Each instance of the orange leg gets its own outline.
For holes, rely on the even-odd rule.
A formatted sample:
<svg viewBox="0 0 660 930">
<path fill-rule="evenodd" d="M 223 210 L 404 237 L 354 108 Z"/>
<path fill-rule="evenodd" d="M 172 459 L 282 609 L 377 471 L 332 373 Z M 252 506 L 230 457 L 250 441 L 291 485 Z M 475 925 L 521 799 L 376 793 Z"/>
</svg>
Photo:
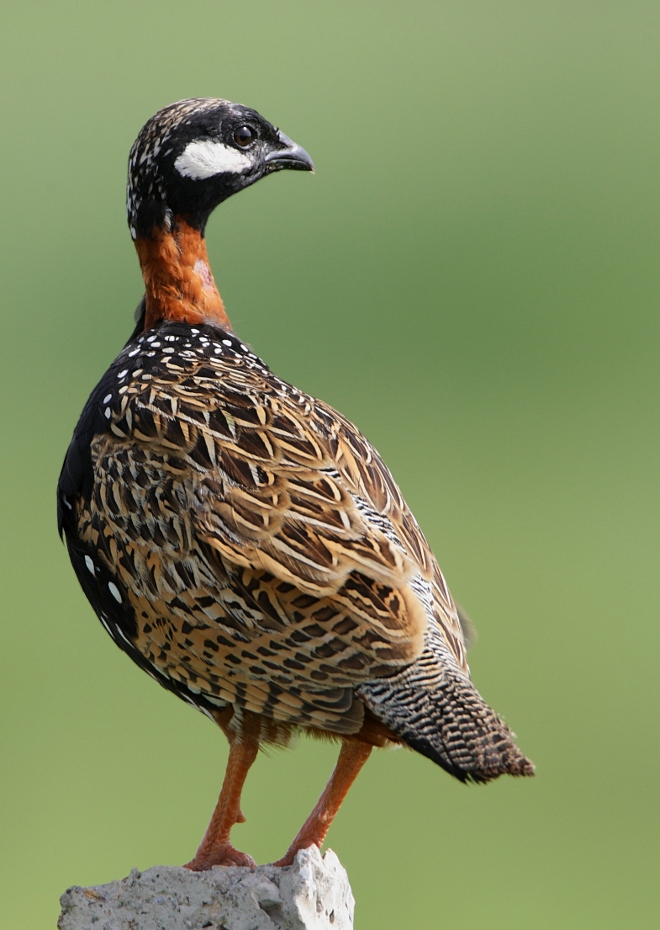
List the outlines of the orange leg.
<svg viewBox="0 0 660 930">
<path fill-rule="evenodd" d="M 320 848 L 335 816 L 353 782 L 372 751 L 373 746 L 358 740 L 344 740 L 336 766 L 317 804 L 297 835 L 283 858 L 274 863 L 277 866 L 287 866 L 292 864 L 296 854 L 300 850 L 315 845 Z"/>
<path fill-rule="evenodd" d="M 207 830 L 194 858 L 184 867 L 197 871 L 207 870 L 216 865 L 225 865 L 255 867 L 255 862 L 251 857 L 235 849 L 229 839 L 231 830 L 234 825 L 245 820 L 240 808 L 241 792 L 248 772 L 258 753 L 258 740 L 251 738 L 244 738 L 237 741 L 231 741 L 227 767 L 221 793 Z"/>
</svg>

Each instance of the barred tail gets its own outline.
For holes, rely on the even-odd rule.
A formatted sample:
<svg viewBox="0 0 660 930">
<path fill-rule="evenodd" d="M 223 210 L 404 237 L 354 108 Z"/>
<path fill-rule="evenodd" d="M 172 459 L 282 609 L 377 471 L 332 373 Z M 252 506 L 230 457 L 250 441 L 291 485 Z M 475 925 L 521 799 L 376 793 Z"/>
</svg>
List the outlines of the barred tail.
<svg viewBox="0 0 660 930">
<path fill-rule="evenodd" d="M 530 776 L 534 774 L 534 766 L 519 750 L 508 727 L 483 700 L 466 675 L 441 665 L 426 652 L 420 660 L 398 675 L 366 683 L 360 687 L 358 693 L 371 712 L 409 746 L 438 764 L 461 781 L 487 782 L 503 774 Z"/>
</svg>

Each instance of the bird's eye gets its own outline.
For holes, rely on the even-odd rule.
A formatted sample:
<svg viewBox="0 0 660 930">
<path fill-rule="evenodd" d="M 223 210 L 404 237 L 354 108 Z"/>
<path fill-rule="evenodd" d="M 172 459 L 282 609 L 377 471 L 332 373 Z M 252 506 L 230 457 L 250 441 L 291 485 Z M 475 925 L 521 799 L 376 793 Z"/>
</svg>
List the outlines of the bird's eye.
<svg viewBox="0 0 660 930">
<path fill-rule="evenodd" d="M 243 126 L 235 130 L 234 135 L 234 140 L 237 145 L 241 147 L 246 147 L 253 141 L 254 135 L 253 131 L 248 126 Z"/>
</svg>

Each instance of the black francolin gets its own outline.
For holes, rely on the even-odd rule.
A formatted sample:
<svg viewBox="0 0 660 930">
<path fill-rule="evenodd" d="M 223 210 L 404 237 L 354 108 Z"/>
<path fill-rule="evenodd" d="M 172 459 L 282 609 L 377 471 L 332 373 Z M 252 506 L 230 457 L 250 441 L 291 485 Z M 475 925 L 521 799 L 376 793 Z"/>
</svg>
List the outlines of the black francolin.
<svg viewBox="0 0 660 930">
<path fill-rule="evenodd" d="M 222 201 L 266 175 L 284 169 L 313 170 L 309 155 L 253 110 L 221 99 L 188 99 L 162 109 L 142 129 L 130 153 L 127 199 L 128 217 L 146 289 L 133 336 L 90 395 L 68 449 L 58 487 L 58 517 L 78 579 L 95 612 L 117 645 L 158 682 L 216 721 L 230 741 L 229 761 L 219 801 L 191 868 L 255 863 L 229 843 L 231 827 L 242 820 L 240 792 L 261 744 L 285 745 L 299 729 L 340 739 L 339 761 L 318 803 L 279 864 L 289 864 L 299 849 L 322 842 L 347 790 L 374 746 L 400 742 L 427 756 L 461 781 L 485 782 L 502 774 L 531 775 L 534 767 L 518 749 L 506 724 L 488 707 L 470 681 L 461 622 L 438 564 L 385 464 L 357 428 L 330 407 L 282 381 L 233 332 L 209 267 L 203 232 L 211 211 Z"/>
</svg>

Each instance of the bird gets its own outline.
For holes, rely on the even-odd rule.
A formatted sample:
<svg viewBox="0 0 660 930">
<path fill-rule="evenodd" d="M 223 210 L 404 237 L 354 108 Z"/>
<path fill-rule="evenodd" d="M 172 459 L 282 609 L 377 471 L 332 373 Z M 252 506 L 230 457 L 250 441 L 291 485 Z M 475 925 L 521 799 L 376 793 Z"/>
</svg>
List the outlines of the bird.
<svg viewBox="0 0 660 930">
<path fill-rule="evenodd" d="M 145 123 L 131 149 L 128 163 L 127 216 L 145 287 L 132 336 L 92 392 L 82 412 L 66 454 L 57 489 L 58 525 L 83 592 L 113 641 L 154 680 L 217 723 L 229 741 L 229 756 L 220 795 L 204 838 L 187 868 L 199 871 L 226 865 L 254 867 L 254 859 L 231 844 L 230 830 L 244 819 L 240 791 L 261 747 L 287 746 L 300 731 L 340 743 L 338 761 L 318 802 L 277 865 L 290 866 L 299 850 L 322 843 L 343 799 L 374 748 L 401 744 L 428 758 L 462 782 L 485 783 L 505 773 L 527 777 L 535 772 L 507 725 L 485 702 L 470 679 L 463 622 L 435 557 L 385 463 L 357 427 L 333 408 L 280 379 L 233 330 L 211 271 L 204 239 L 210 213 L 230 196 L 280 170 L 314 171 L 310 155 L 252 108 L 218 98 L 189 98 L 164 107 Z"/>
</svg>

